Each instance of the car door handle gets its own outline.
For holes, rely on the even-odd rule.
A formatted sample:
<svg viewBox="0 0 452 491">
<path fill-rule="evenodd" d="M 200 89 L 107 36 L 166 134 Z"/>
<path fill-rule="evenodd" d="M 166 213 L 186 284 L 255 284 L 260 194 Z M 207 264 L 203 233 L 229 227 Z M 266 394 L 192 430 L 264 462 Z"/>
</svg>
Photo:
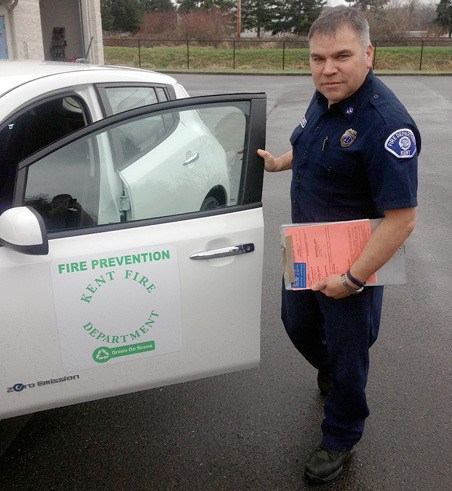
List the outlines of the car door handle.
<svg viewBox="0 0 452 491">
<path fill-rule="evenodd" d="M 243 244 L 231 246 L 228 247 L 199 252 L 191 255 L 189 257 L 194 260 L 202 260 L 218 258 L 237 255 L 253 252 L 255 248 L 253 243 L 246 243 L 248 244 Z"/>
<path fill-rule="evenodd" d="M 183 165 L 187 165 L 192 163 L 199 159 L 199 153 L 197 152 L 195 153 L 189 157 L 184 161 L 183 160 Z"/>
</svg>

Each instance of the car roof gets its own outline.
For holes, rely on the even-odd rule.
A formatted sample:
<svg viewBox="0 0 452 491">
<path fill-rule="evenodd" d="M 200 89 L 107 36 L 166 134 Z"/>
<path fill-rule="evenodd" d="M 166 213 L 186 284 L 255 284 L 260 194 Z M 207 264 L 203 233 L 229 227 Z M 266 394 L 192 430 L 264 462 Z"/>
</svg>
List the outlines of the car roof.
<svg viewBox="0 0 452 491">
<path fill-rule="evenodd" d="M 83 63 L 36 61 L 0 60 L 0 97 L 11 90 L 22 85 L 41 79 L 48 77 L 55 77 L 75 73 L 85 73 L 89 71 L 93 82 L 101 83 L 121 78 L 125 81 L 142 79 L 143 82 L 148 81 L 155 83 L 169 84 L 174 85 L 178 82 L 170 76 L 151 71 L 136 68 L 105 65 L 94 65 Z"/>
</svg>

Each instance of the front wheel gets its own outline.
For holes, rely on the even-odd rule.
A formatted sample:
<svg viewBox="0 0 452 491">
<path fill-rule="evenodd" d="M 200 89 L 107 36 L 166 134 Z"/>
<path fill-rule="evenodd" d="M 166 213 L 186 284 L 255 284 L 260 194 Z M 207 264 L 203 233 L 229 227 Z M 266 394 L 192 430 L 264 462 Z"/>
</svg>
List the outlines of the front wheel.
<svg viewBox="0 0 452 491">
<path fill-rule="evenodd" d="M 221 205 L 217 198 L 213 196 L 209 196 L 204 199 L 204 200 L 201 207 L 201 211 L 206 211 L 215 209 L 221 206 Z"/>
</svg>

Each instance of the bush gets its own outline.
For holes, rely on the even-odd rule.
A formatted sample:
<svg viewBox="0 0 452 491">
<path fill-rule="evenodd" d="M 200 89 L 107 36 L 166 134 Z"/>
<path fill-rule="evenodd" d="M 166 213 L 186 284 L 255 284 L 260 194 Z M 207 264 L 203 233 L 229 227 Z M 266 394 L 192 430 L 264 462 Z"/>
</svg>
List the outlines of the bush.
<svg viewBox="0 0 452 491">
<path fill-rule="evenodd" d="M 136 32 L 135 37 L 142 39 L 177 39 L 192 40 L 215 41 L 231 36 L 234 32 L 234 24 L 235 20 L 232 15 L 215 9 L 207 11 L 190 11 L 180 14 L 173 12 L 154 12 L 146 14 L 144 18 L 140 29 Z"/>
<path fill-rule="evenodd" d="M 177 31 L 178 17 L 176 11 L 154 11 L 156 12 L 147 13 L 143 18 L 140 28 L 134 36 L 142 39 L 163 38 L 170 38 L 174 37 Z"/>
</svg>

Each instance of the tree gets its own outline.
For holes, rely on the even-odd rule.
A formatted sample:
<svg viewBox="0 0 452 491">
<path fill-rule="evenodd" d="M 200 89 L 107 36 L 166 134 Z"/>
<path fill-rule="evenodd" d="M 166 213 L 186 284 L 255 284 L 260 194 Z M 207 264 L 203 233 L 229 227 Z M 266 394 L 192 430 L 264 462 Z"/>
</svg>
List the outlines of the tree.
<svg viewBox="0 0 452 491">
<path fill-rule="evenodd" d="M 210 41 L 215 45 L 220 40 L 231 35 L 233 31 L 234 21 L 234 17 L 227 12 L 223 12 L 217 9 L 200 10 L 184 12 L 181 16 L 179 13 L 179 23 L 178 28 L 185 39 L 194 39 L 202 41 Z"/>
<path fill-rule="evenodd" d="M 147 12 L 170 12 L 175 10 L 175 5 L 169 0 L 141 0 L 140 2 L 144 11 Z"/>
<path fill-rule="evenodd" d="M 269 27 L 273 34 L 282 33 L 291 33 L 299 35 L 306 35 L 315 19 L 318 17 L 326 3 L 324 0 L 279 0 L 275 8 L 275 18 L 270 22 Z"/>
<path fill-rule="evenodd" d="M 184 12 L 200 10 L 208 11 L 209 10 L 230 11 L 234 10 L 236 4 L 236 0 L 177 0 L 179 5 L 178 10 L 180 12 Z"/>
<path fill-rule="evenodd" d="M 370 25 L 371 40 L 375 43 L 383 41 L 395 41 L 405 38 L 410 31 L 419 30 L 419 25 L 414 10 L 414 0 L 409 4 L 403 3 L 399 0 L 391 0 L 390 4 L 384 8 L 378 9 L 369 9 L 364 13 Z"/>
<path fill-rule="evenodd" d="M 102 29 L 105 31 L 109 31 L 113 30 L 113 26 L 114 18 L 111 10 L 111 6 L 112 2 L 103 0 L 101 2 L 101 15 Z"/>
<path fill-rule="evenodd" d="M 390 0 L 344 0 L 348 3 L 363 10 L 371 10 L 380 9 L 384 7 L 389 1 Z"/>
<path fill-rule="evenodd" d="M 205 0 L 202 2 L 204 10 L 211 10 L 216 9 L 223 12 L 228 12 L 236 10 L 236 0 Z"/>
<path fill-rule="evenodd" d="M 449 38 L 452 36 L 452 5 L 451 0 L 441 0 L 437 6 L 436 10 L 437 16 L 436 23 L 447 29 Z"/>
<path fill-rule="evenodd" d="M 197 0 L 178 0 L 178 12 L 186 12 L 198 10 L 200 9 L 201 2 Z"/>
<path fill-rule="evenodd" d="M 260 37 L 261 31 L 262 29 L 266 29 L 270 26 L 273 16 L 274 2 L 267 0 L 242 0 L 242 27 L 246 29 L 252 29 L 257 31 L 257 37 Z"/>
<path fill-rule="evenodd" d="M 143 6 L 140 0 L 101 0 L 102 25 L 105 30 L 112 30 L 124 32 L 136 31 L 139 27 L 143 13 Z"/>
</svg>

